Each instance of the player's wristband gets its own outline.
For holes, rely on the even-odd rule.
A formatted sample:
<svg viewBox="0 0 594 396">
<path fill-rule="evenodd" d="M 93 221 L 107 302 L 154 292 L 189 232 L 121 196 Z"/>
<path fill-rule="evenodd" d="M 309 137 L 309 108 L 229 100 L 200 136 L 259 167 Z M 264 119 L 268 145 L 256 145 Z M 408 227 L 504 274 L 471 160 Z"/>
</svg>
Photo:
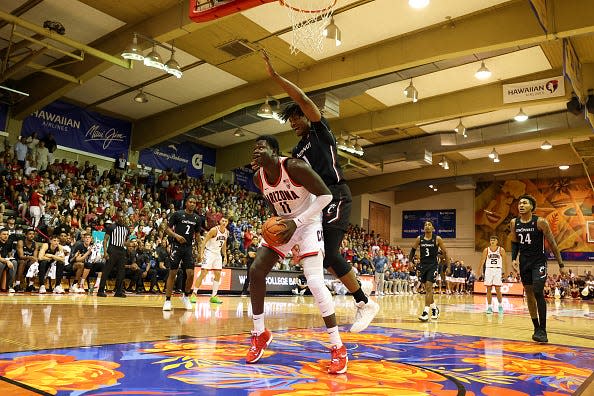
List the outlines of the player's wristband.
<svg viewBox="0 0 594 396">
<path fill-rule="evenodd" d="M 559 262 L 558 264 L 560 269 L 564 268 L 564 263 L 563 262 Z"/>
<path fill-rule="evenodd" d="M 518 256 L 519 252 L 519 243 L 517 242 L 512 242 L 512 260 L 516 260 Z"/>
</svg>

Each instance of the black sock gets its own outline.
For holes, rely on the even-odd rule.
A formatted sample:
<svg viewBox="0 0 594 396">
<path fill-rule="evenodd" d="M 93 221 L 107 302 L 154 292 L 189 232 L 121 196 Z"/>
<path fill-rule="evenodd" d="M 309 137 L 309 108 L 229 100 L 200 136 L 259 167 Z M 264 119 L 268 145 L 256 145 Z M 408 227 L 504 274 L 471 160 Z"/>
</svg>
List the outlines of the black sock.
<svg viewBox="0 0 594 396">
<path fill-rule="evenodd" d="M 357 303 L 362 301 L 366 304 L 368 303 L 368 299 L 364 292 L 363 292 L 362 288 L 360 288 L 352 294 L 354 298 Z"/>
<path fill-rule="evenodd" d="M 540 328 L 546 331 L 547 320 L 546 322 L 547 308 L 547 303 L 543 291 L 544 285 L 539 285 L 538 289 L 535 284 L 534 289 L 534 294 L 537 306 L 537 310 L 539 319 Z"/>
<path fill-rule="evenodd" d="M 166 301 L 170 301 L 171 299 L 170 295 L 169 297 L 166 297 Z"/>
<path fill-rule="evenodd" d="M 532 320 L 534 327 L 535 330 L 540 327 L 539 323 L 539 319 L 537 318 L 532 318 Z"/>
</svg>

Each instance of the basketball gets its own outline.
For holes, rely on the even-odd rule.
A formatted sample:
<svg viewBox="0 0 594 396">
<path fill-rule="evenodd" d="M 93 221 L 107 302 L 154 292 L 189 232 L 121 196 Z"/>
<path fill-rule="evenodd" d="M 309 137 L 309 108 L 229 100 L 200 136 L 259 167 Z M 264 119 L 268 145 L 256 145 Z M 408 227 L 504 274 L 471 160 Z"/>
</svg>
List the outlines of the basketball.
<svg viewBox="0 0 594 396">
<path fill-rule="evenodd" d="M 281 223 L 276 222 L 282 218 L 278 217 L 270 217 L 262 226 L 262 235 L 267 244 L 274 246 L 279 246 L 283 244 L 283 240 L 279 234 L 283 232 L 287 227 Z"/>
</svg>

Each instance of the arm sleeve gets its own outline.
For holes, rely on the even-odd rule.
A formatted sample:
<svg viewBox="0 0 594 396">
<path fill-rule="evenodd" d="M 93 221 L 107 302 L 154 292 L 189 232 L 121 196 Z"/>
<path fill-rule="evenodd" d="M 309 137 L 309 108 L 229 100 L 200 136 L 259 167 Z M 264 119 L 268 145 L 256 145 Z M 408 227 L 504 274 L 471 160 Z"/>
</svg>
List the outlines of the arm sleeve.
<svg viewBox="0 0 594 396">
<path fill-rule="evenodd" d="M 332 194 L 326 195 L 320 195 L 316 197 L 307 210 L 300 215 L 293 219 L 298 226 L 304 224 L 309 223 L 311 218 L 313 218 L 317 213 L 321 213 L 324 208 L 332 201 Z"/>
<path fill-rule="evenodd" d="M 412 262 L 415 256 L 416 250 L 415 248 L 411 248 L 409 255 L 409 262 Z"/>
</svg>

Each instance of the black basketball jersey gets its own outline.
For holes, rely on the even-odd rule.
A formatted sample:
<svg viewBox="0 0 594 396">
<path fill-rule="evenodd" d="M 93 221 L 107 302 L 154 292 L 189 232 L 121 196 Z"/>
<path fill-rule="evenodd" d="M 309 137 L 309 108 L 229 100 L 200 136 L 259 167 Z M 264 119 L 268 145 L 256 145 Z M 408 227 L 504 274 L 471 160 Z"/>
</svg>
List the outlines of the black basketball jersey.
<svg viewBox="0 0 594 396">
<path fill-rule="evenodd" d="M 33 241 L 30 246 L 27 246 L 26 242 L 24 240 L 23 242 L 23 255 L 26 256 L 33 256 L 35 251 L 36 245 L 37 244 Z"/>
<path fill-rule="evenodd" d="M 170 216 L 169 221 L 169 226 L 173 229 L 175 233 L 184 237 L 188 245 L 191 246 L 193 239 L 194 234 L 200 232 L 200 220 L 198 215 L 194 213 L 188 213 L 184 210 L 180 210 L 175 212 Z M 171 242 L 178 243 L 174 238 L 170 238 Z"/>
<path fill-rule="evenodd" d="M 523 223 L 520 218 L 521 217 L 516 218 L 515 225 L 515 229 L 517 240 L 519 244 L 519 251 L 520 255 L 532 258 L 546 258 L 544 251 L 544 237 L 543 233 L 537 226 L 538 216 L 533 215 L 529 222 Z"/>
<path fill-rule="evenodd" d="M 310 132 L 300 140 L 292 152 L 293 157 L 305 160 L 321 178 L 327 186 L 334 185 L 344 181 L 343 170 L 338 162 L 336 141 L 330 129 L 326 119 L 322 117 L 319 122 L 311 122 Z"/>
<path fill-rule="evenodd" d="M 420 244 L 419 246 L 420 250 L 419 252 L 421 265 L 437 265 L 438 262 L 437 257 L 439 248 L 436 240 L 437 236 L 433 234 L 431 240 L 426 240 L 423 234 L 420 237 Z"/>
</svg>

